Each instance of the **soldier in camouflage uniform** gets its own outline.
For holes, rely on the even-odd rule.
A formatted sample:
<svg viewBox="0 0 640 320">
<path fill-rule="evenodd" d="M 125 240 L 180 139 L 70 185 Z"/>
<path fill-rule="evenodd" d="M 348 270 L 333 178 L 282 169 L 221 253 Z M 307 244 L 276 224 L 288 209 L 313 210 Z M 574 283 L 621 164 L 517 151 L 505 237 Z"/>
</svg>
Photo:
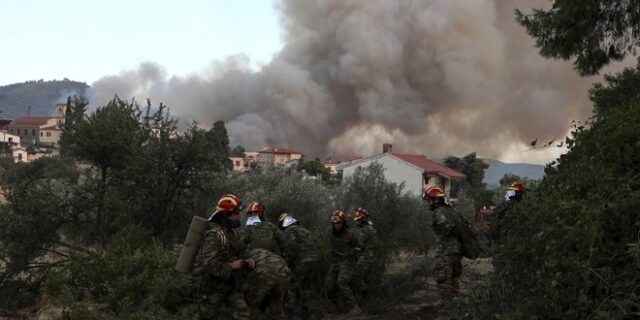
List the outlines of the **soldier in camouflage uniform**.
<svg viewBox="0 0 640 320">
<path fill-rule="evenodd" d="M 298 221 L 287 213 L 282 213 L 278 219 L 279 227 L 284 230 L 284 239 L 283 254 L 292 272 L 289 288 L 289 297 L 288 306 L 289 312 L 295 315 L 299 314 L 302 319 L 307 319 L 313 315 L 321 313 L 319 309 L 314 308 L 313 299 L 313 290 L 319 256 L 310 232 L 301 226 Z"/>
<path fill-rule="evenodd" d="M 501 236 L 507 231 L 510 224 L 516 219 L 519 214 L 519 205 L 523 198 L 524 188 L 521 182 L 512 182 L 507 188 L 505 195 L 505 200 L 501 205 L 494 209 L 494 211 L 492 215 L 491 234 L 495 242 L 499 243 Z"/>
<path fill-rule="evenodd" d="M 352 280 L 354 291 L 357 296 L 363 298 L 367 298 L 370 289 L 378 284 L 384 269 L 384 262 L 381 256 L 380 247 L 380 242 L 378 233 L 369 217 L 369 212 L 362 208 L 358 208 L 354 214 L 355 227 L 353 229 L 356 233 L 359 242 L 365 246 L 366 250 L 358 254 L 355 270 Z"/>
<path fill-rule="evenodd" d="M 242 292 L 237 286 L 237 282 L 234 274 L 242 269 L 245 265 L 245 261 L 242 256 L 244 252 L 244 248 L 238 236 L 236 229 L 240 224 L 240 211 L 243 207 L 240 199 L 234 195 L 226 194 L 218 202 L 216 210 L 209 219 L 213 226 L 206 234 L 200 249 L 195 259 L 193 273 L 199 277 L 199 290 L 198 294 L 200 309 L 199 318 L 203 320 L 224 319 L 245 320 L 249 319 L 249 311 Z M 248 265 L 254 264 L 250 259 Z"/>
<path fill-rule="evenodd" d="M 245 225 L 241 230 L 241 237 L 247 248 L 247 249 L 260 248 L 266 249 L 279 255 L 281 255 L 282 247 L 284 243 L 282 236 L 282 232 L 271 222 L 265 221 L 264 216 L 264 207 L 260 204 L 256 202 L 251 202 L 247 208 L 247 220 Z"/>
<path fill-rule="evenodd" d="M 285 299 L 289 282 L 290 271 L 284 259 L 280 256 L 268 250 L 260 248 L 255 248 L 248 251 L 248 255 L 255 263 L 253 270 L 248 273 L 247 280 L 245 286 L 245 298 L 251 312 L 251 319 L 255 320 L 259 319 L 280 320 L 284 319 L 284 307 Z"/>
<path fill-rule="evenodd" d="M 461 275 L 462 271 L 461 258 L 462 260 L 461 245 L 456 228 L 456 211 L 448 204 L 443 190 L 437 187 L 430 187 L 425 192 L 423 197 L 427 202 L 433 213 L 433 219 L 432 226 L 439 239 L 439 247 L 436 253 L 436 260 L 435 267 L 436 279 L 440 296 L 443 301 L 451 300 L 457 293 L 458 287 L 457 279 Z"/>
<path fill-rule="evenodd" d="M 361 314 L 362 312 L 356 303 L 354 295 L 350 287 L 350 283 L 355 267 L 358 253 L 364 250 L 364 246 L 359 241 L 355 233 L 351 231 L 347 224 L 347 215 L 342 211 L 336 210 L 331 217 L 332 225 L 330 237 L 331 258 L 331 263 L 325 279 L 325 283 L 327 290 L 330 295 L 333 291 L 337 291 L 342 300 L 350 310 L 347 316 L 355 316 Z"/>
</svg>

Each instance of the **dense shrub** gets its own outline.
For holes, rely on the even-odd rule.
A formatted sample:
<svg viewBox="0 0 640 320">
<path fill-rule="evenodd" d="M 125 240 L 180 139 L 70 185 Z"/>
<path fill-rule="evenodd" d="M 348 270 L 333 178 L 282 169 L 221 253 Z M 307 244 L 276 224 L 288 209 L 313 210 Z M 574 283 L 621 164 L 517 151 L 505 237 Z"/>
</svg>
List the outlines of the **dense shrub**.
<svg viewBox="0 0 640 320">
<path fill-rule="evenodd" d="M 640 229 L 640 158 L 640 101 L 633 99 L 605 107 L 596 105 L 596 110 L 606 110 L 582 125 L 576 124 L 570 138 L 566 142 L 571 150 L 546 168 L 546 175 L 537 193 L 528 195 L 524 213 L 506 235 L 495 259 L 496 273 L 488 299 L 492 302 L 485 315 L 499 314 L 506 319 L 550 319 L 588 319 L 638 318 L 640 301 L 637 284 L 640 280 L 640 257 L 638 253 Z M 608 95 L 620 84 L 640 77 L 640 72 L 627 72 L 609 79 Z M 597 100 L 600 105 L 607 101 Z M 597 90 L 591 95 L 599 96 Z"/>
</svg>

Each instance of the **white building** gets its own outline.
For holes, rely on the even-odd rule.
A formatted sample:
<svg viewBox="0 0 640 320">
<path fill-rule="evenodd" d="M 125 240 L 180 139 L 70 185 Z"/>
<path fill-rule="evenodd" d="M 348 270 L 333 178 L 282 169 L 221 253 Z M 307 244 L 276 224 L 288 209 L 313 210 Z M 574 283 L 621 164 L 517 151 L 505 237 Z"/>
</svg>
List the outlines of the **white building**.
<svg viewBox="0 0 640 320">
<path fill-rule="evenodd" d="M 414 154 L 402 154 L 392 152 L 392 146 L 386 143 L 383 149 L 383 153 L 351 162 L 338 167 L 343 173 L 343 177 L 347 177 L 353 175 L 358 167 L 366 167 L 373 163 L 380 163 L 384 169 L 384 175 L 387 181 L 400 184 L 404 183 L 406 190 L 417 195 L 422 195 L 425 189 L 432 186 L 439 186 L 444 190 L 448 197 L 450 197 L 451 185 L 451 180 L 460 180 L 465 178 L 464 174 L 428 159 L 424 155 Z"/>
</svg>

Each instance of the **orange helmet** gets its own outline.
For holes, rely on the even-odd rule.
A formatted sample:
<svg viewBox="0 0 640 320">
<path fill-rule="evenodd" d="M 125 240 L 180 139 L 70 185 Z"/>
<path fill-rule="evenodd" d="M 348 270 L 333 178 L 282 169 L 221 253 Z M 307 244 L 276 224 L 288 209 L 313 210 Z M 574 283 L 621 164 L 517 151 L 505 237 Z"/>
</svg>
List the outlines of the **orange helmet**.
<svg viewBox="0 0 640 320">
<path fill-rule="evenodd" d="M 507 190 L 514 190 L 517 192 L 523 193 L 524 191 L 524 187 L 522 183 L 520 182 L 512 182 L 512 183 L 508 185 Z"/>
<path fill-rule="evenodd" d="M 354 221 L 359 221 L 365 219 L 366 219 L 369 217 L 369 213 L 366 209 L 360 208 L 359 208 L 355 211 L 354 216 Z"/>
<path fill-rule="evenodd" d="M 222 212 L 229 213 L 241 210 L 243 209 L 243 204 L 239 197 L 232 194 L 225 194 L 218 200 L 216 209 L 218 212 Z"/>
<path fill-rule="evenodd" d="M 332 215 L 331 218 L 331 222 L 334 223 L 342 223 L 346 222 L 347 218 L 347 217 L 346 213 L 340 210 L 336 210 Z"/>
<path fill-rule="evenodd" d="M 260 203 L 256 202 L 252 202 L 248 205 L 247 210 L 247 214 L 258 214 L 261 218 L 264 214 L 265 209 Z"/>
<path fill-rule="evenodd" d="M 443 198 L 445 197 L 445 193 L 444 192 L 441 188 L 437 187 L 433 186 L 435 187 L 430 187 L 427 189 L 425 191 L 423 195 L 423 199 L 432 198 Z"/>
</svg>

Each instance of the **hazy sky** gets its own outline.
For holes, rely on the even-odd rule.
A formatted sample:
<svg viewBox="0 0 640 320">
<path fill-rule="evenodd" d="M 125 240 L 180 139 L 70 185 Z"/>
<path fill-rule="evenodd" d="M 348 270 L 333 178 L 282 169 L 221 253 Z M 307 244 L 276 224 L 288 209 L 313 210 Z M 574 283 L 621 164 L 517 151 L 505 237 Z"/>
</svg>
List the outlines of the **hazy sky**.
<svg viewBox="0 0 640 320">
<path fill-rule="evenodd" d="M 268 62 L 281 46 L 279 20 L 272 0 L 184 0 L 111 0 L 107 1 L 57 0 L 0 0 L 0 85 L 39 79 L 51 80 L 64 78 L 91 83 L 105 75 L 137 67 L 141 62 L 148 61 L 156 62 L 163 66 L 169 74 L 185 75 L 203 69 L 214 60 L 238 53 L 244 53 L 252 59 L 252 65 L 257 66 Z"/>
<path fill-rule="evenodd" d="M 480 156 L 512 162 L 546 163 L 564 150 L 555 148 L 523 153 L 531 139 L 563 141 L 572 120 L 583 120 L 592 113 L 586 90 L 599 78 L 581 78 L 572 70 L 571 62 L 541 58 L 532 38 L 514 20 L 513 9 L 548 6 L 548 0 L 436 0 L 422 1 L 358 0 L 183 0 L 0 0 L 0 85 L 33 80 L 71 79 L 92 85 L 92 101 L 98 104 L 116 95 L 167 103 L 178 117 L 186 121 L 197 119 L 206 125 L 216 120 L 227 121 L 231 142 L 251 148 L 269 145 L 285 146 L 320 155 L 365 155 L 378 152 L 382 142 L 392 142 L 403 152 L 425 153 L 429 156 L 462 155 L 476 150 Z"/>
</svg>

